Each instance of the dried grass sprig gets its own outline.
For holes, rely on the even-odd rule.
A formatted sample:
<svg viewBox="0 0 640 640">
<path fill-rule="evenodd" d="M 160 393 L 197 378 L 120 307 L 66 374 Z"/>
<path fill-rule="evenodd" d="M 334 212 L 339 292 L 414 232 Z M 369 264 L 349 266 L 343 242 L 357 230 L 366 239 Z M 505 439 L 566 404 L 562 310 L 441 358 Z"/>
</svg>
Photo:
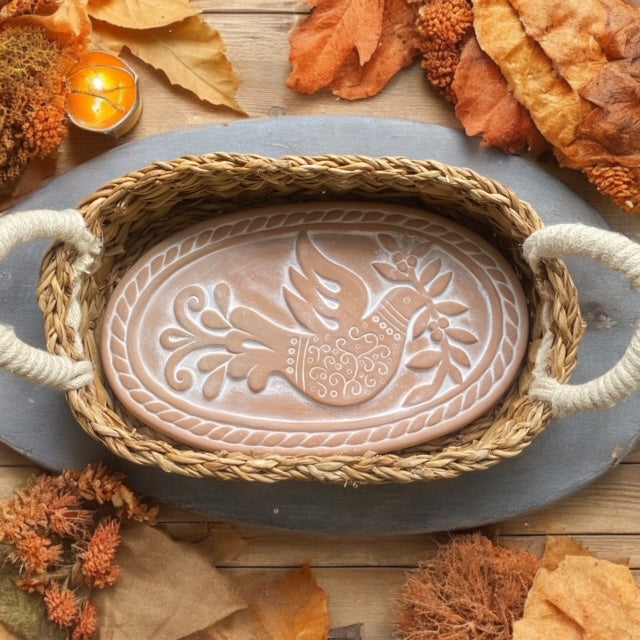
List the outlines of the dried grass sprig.
<svg viewBox="0 0 640 640">
<path fill-rule="evenodd" d="M 538 566 L 538 559 L 531 553 L 500 547 L 481 534 L 460 535 L 440 548 L 433 558 L 421 564 L 418 569 L 409 573 L 404 589 L 398 624 L 398 637 L 402 640 L 511 640 L 514 621 L 522 616 L 525 601 Z"/>
</svg>

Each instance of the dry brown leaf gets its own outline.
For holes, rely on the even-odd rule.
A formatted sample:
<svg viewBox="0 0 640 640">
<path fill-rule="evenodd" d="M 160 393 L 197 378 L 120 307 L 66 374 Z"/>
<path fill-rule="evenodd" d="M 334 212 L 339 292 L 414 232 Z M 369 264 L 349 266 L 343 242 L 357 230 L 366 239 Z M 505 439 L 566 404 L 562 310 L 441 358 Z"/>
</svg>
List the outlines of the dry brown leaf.
<svg viewBox="0 0 640 640">
<path fill-rule="evenodd" d="M 88 0 L 88 12 L 91 17 L 113 25 L 127 28 L 140 29 L 156 28 L 178 22 L 201 12 L 192 6 L 188 0 Z"/>
<path fill-rule="evenodd" d="M 640 591 L 627 567 L 588 556 L 566 556 L 555 570 L 539 569 L 526 602 L 524 617 L 515 623 L 513 640 L 547 640 L 551 638 L 561 638 L 565 640 L 601 639 L 636 640 L 640 639 Z"/>
<path fill-rule="evenodd" d="M 142 60 L 165 73 L 170 82 L 191 91 L 201 99 L 215 105 L 226 106 L 240 113 L 245 113 L 238 103 L 236 95 L 239 81 L 226 54 L 226 47 L 220 34 L 198 16 L 194 16 L 170 27 L 142 30 L 126 29 L 95 21 L 92 39 L 98 47 L 118 54 L 125 47 Z"/>
<path fill-rule="evenodd" d="M 384 0 L 310 0 L 309 3 L 314 7 L 311 14 L 292 33 L 290 39 L 290 60 L 292 69 L 286 83 L 289 87 L 301 93 L 311 94 L 331 84 L 342 66 L 355 49 L 357 53 L 359 64 L 363 65 L 370 60 L 376 50 L 382 33 Z"/>
<path fill-rule="evenodd" d="M 121 575 L 116 589 L 97 590 L 93 597 L 100 622 L 100 639 L 139 640 L 174 640 L 184 634 L 196 632 L 245 608 L 246 603 L 233 587 L 227 577 L 216 570 L 197 550 L 186 544 L 177 543 L 156 528 L 146 525 L 135 524 L 122 529 L 122 541 L 116 560 L 121 569 Z"/>
<path fill-rule="evenodd" d="M 546 142 L 534 124 L 528 112 L 513 96 L 498 66 L 479 47 L 476 39 L 472 36 L 468 39 L 463 48 L 455 72 L 452 88 L 456 98 L 455 113 L 469 136 L 481 135 L 484 145 L 497 148 L 509 153 L 519 153 L 524 150 L 530 150 L 537 154 L 545 148 Z"/>
<path fill-rule="evenodd" d="M 415 36 L 415 8 L 404 0 L 384 0 L 383 25 L 379 43 L 369 61 L 362 65 L 356 52 L 352 53 L 340 70 L 331 85 L 333 93 L 342 98 L 352 100 L 370 97 L 380 92 L 397 72 L 411 64 L 416 59 Z"/>
<path fill-rule="evenodd" d="M 260 578 L 254 583 L 249 582 L 241 585 L 241 592 L 260 622 L 269 632 L 274 640 L 326 640 L 330 628 L 328 612 L 328 596 L 318 585 L 309 566 L 305 566 L 297 570 L 289 573 L 279 580 L 265 582 Z"/>
<path fill-rule="evenodd" d="M 274 579 L 273 575 L 267 572 L 251 574 L 236 578 L 234 583 L 248 604 L 248 608 L 237 612 L 207 629 L 182 640 L 326 640 L 330 629 L 328 613 L 328 596 L 317 584 L 311 570 L 307 565 L 298 570 L 288 573 L 283 577 Z"/>
<path fill-rule="evenodd" d="M 599 0 L 509 0 L 525 30 L 526 34 L 538 43 L 544 52 L 553 62 L 555 70 L 568 82 L 571 87 L 578 90 L 583 87 L 597 74 L 607 60 L 599 41 L 604 33 L 607 17 L 605 9 Z"/>
<path fill-rule="evenodd" d="M 583 545 L 575 539 L 571 537 L 567 537 L 547 536 L 543 556 L 540 562 L 541 566 L 551 571 L 555 570 L 566 556 L 592 556 L 593 554 Z"/>
</svg>

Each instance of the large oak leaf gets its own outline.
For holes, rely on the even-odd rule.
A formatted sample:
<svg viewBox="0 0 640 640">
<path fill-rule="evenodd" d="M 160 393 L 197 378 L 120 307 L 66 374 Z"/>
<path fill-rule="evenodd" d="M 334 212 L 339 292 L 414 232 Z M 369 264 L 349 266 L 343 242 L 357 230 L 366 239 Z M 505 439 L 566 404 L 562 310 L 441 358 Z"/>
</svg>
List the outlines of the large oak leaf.
<svg viewBox="0 0 640 640">
<path fill-rule="evenodd" d="M 138 30 L 115 27 L 103 22 L 94 21 L 93 42 L 102 48 L 118 53 L 125 47 L 142 60 L 165 73 L 170 82 L 191 91 L 201 99 L 215 105 L 222 105 L 244 114 L 244 110 L 239 105 L 236 95 L 239 81 L 226 54 L 226 47 L 220 34 L 204 22 L 198 15 L 166 28 Z"/>
<path fill-rule="evenodd" d="M 382 33 L 384 0 L 311 0 L 314 9 L 301 25 L 293 31 L 290 40 L 290 61 L 293 69 L 287 80 L 287 85 L 298 92 L 310 94 L 330 85 L 349 56 L 355 51 L 360 65 L 370 60 L 377 48 Z"/>
<path fill-rule="evenodd" d="M 136 29 L 143 29 L 154 28 L 168 25 L 198 14 L 200 10 L 190 5 L 189 0 L 88 0 L 88 12 L 91 17 L 117 26 Z"/>
</svg>

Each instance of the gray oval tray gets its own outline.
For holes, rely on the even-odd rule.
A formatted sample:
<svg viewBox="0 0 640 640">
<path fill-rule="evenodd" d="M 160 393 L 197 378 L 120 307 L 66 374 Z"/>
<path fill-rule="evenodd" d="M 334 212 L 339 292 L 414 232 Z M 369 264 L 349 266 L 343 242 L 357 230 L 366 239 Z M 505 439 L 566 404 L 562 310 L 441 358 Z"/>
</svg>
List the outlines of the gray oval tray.
<svg viewBox="0 0 640 640">
<path fill-rule="evenodd" d="M 109 454 L 103 446 L 86 435 L 72 417 L 62 393 L 41 388 L 0 371 L 0 440 L 46 469 L 80 468 L 97 459 L 125 473 L 132 488 L 155 499 L 226 520 L 282 529 L 338 533 L 380 534 L 441 531 L 479 526 L 541 508 L 586 486 L 619 461 L 634 445 L 640 432 L 640 397 L 636 396 L 615 408 L 557 420 L 521 454 L 484 472 L 468 473 L 456 479 L 419 483 L 355 487 L 288 481 L 273 485 L 187 478 L 128 463 Z M 58 178 L 20 205 L 19 209 L 72 207 L 108 181 L 157 161 L 218 151 L 262 154 L 267 156 L 340 154 L 391 155 L 434 160 L 470 168 L 506 184 L 534 206 L 547 224 L 576 221 L 607 229 L 604 219 L 578 196 L 533 163 L 484 148 L 455 130 L 406 120 L 329 116 L 250 120 L 175 132 L 118 147 Z M 640 302 L 621 277 L 583 259 L 566 260 L 579 290 L 587 327 L 574 382 L 589 380 L 614 364 L 624 351 L 640 314 Z M 19 336 L 33 345 L 44 346 L 42 317 L 35 298 L 41 258 L 50 242 L 38 241 L 19 247 L 0 266 L 0 321 L 14 326 Z"/>
</svg>

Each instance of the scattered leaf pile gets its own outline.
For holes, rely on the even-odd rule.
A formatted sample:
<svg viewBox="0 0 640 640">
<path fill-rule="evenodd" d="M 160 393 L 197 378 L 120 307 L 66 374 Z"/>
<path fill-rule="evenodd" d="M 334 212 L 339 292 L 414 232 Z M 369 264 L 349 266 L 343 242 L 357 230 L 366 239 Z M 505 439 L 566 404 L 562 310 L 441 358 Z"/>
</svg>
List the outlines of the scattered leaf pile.
<svg viewBox="0 0 640 640">
<path fill-rule="evenodd" d="M 441 546 L 433 558 L 421 564 L 418 569 L 408 574 L 403 596 L 403 607 L 398 622 L 398 636 L 403 640 L 511 640 L 514 621 L 521 617 L 527 595 L 538 566 L 538 558 L 527 552 L 507 549 L 494 544 L 481 534 L 455 537 L 451 543 Z"/>
<path fill-rule="evenodd" d="M 466 0 L 410 0 L 418 3 L 420 46 L 429 79 L 455 106 L 456 113 L 468 135 L 481 135 L 486 143 L 514 154 L 526 149 L 541 151 L 546 143 L 552 148 L 560 164 L 580 171 L 619 207 L 629 213 L 640 213 L 640 39 L 640 11 L 621 0 L 474 0 L 473 5 Z M 469 11 L 473 18 L 469 28 Z"/>
<path fill-rule="evenodd" d="M 485 144 L 512 153 L 552 149 L 561 166 L 582 171 L 593 184 L 625 212 L 640 214 L 640 10 L 621 0 L 407 0 L 311 0 L 312 14 L 291 34 L 291 72 L 287 85 L 301 93 L 313 93 L 328 86 L 339 97 L 353 99 L 370 97 L 381 90 L 396 72 L 412 63 L 417 49 L 430 82 L 452 105 L 468 136 L 481 136 Z"/>
<path fill-rule="evenodd" d="M 124 483 L 121 475 L 110 472 L 102 465 L 91 465 L 81 472 L 67 471 L 58 476 L 40 475 L 18 491 L 0 510 L 0 542 L 6 550 L 4 561 L 14 568 L 16 584 L 26 592 L 42 594 L 48 618 L 60 627 L 69 630 L 70 640 L 85 640 L 91 637 L 97 628 L 96 610 L 90 598 L 93 589 L 101 589 L 113 585 L 118 579 L 121 570 L 114 561 L 120 541 L 120 526 L 123 521 L 136 520 L 150 522 L 155 516 L 155 510 L 147 507 Z"/>
</svg>

